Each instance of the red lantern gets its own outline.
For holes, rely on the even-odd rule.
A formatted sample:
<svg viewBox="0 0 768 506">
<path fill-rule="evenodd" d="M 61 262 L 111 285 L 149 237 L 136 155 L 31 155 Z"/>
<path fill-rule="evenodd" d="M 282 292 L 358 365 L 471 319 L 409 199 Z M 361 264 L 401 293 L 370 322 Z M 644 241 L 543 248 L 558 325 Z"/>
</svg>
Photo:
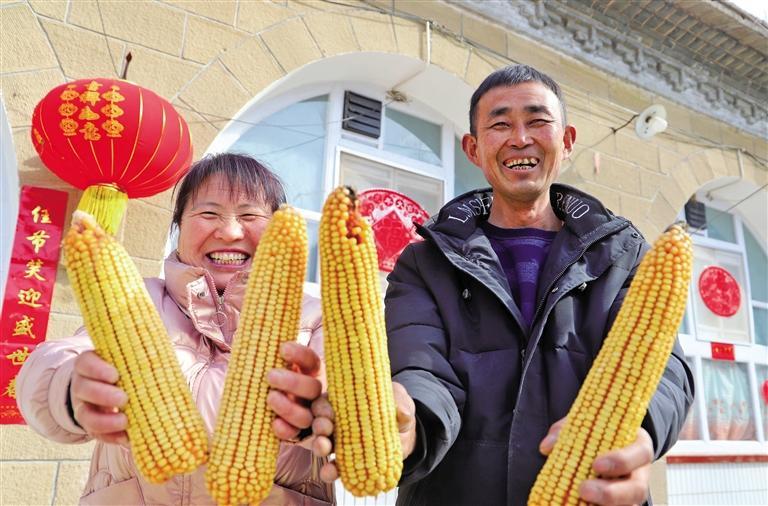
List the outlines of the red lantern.
<svg viewBox="0 0 768 506">
<path fill-rule="evenodd" d="M 128 198 L 146 197 L 168 189 L 186 172 L 192 159 L 192 148 L 188 128 L 184 120 L 168 102 L 151 91 L 126 81 L 115 79 L 98 78 L 77 80 L 54 88 L 36 105 L 32 120 L 32 141 L 44 164 L 56 175 L 80 189 L 86 190 L 78 207 L 96 216 L 106 229 L 116 232 Z"/>
</svg>

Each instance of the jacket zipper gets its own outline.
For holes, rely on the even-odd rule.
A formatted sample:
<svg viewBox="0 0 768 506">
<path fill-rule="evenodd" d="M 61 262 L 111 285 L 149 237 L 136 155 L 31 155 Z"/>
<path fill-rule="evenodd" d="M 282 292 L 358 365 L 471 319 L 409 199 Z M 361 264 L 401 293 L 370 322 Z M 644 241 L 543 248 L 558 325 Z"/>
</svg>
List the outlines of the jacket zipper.
<svg viewBox="0 0 768 506">
<path fill-rule="evenodd" d="M 553 280 L 544 292 L 544 296 L 537 306 L 532 322 L 532 328 L 535 323 L 540 311 L 544 305 L 553 286 L 560 278 L 578 259 L 582 257 L 591 246 L 604 238 L 617 233 L 629 226 L 629 222 L 625 222 L 622 226 L 614 230 L 608 231 L 589 241 L 572 260 L 565 265 Z M 520 383 L 513 408 L 508 439 L 508 451 L 507 462 L 508 468 L 514 457 L 514 448 L 510 443 L 513 426 L 518 404 L 524 387 L 527 370 L 532 362 L 531 357 L 536 348 L 542 332 L 539 332 L 539 338 L 536 339 L 531 354 L 527 354 L 526 351 L 530 341 L 526 345 L 522 352 L 523 366 L 520 376 Z M 509 483 L 508 485 L 507 492 L 507 497 L 509 500 L 510 494 Z M 562 292 L 559 297 L 564 295 Z"/>
<path fill-rule="evenodd" d="M 573 259 L 564 266 L 549 285 L 544 292 L 544 297 L 540 300 L 533 317 L 532 322 L 532 327 L 536 322 L 537 318 L 547 299 L 547 295 L 551 292 L 552 287 L 569 268 L 585 254 L 585 253 L 592 245 L 608 236 L 613 235 L 628 227 L 630 222 L 625 222 L 621 227 L 606 232 L 596 237 L 586 244 Z M 523 386 L 527 369 L 531 361 L 524 352 L 523 361 L 523 369 L 521 373 L 521 380 L 516 399 L 514 411 L 522 391 Z M 538 343 L 538 339 L 536 339 L 536 346 Z"/>
</svg>

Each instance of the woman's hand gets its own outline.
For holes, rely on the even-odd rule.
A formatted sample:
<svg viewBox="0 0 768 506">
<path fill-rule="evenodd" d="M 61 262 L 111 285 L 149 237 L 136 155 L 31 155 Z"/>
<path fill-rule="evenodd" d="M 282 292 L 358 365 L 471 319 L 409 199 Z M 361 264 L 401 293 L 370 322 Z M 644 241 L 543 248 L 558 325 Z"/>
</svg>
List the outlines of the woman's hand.
<svg viewBox="0 0 768 506">
<path fill-rule="evenodd" d="M 289 369 L 274 369 L 268 372 L 267 381 L 272 388 L 267 397 L 267 403 L 277 416 L 273 423 L 273 431 L 280 439 L 290 441 L 295 440 L 301 431 L 310 427 L 314 418 L 310 408 L 311 402 L 320 396 L 322 389 L 321 376 L 322 362 L 316 353 L 310 348 L 295 342 L 289 342 L 282 345 L 280 352 L 282 357 L 288 364 Z"/>
<path fill-rule="evenodd" d="M 635 441 L 626 447 L 603 454 L 597 457 L 592 466 L 598 478 L 584 481 L 579 487 L 580 498 L 592 504 L 609 505 L 641 504 L 646 500 L 649 486 L 650 470 L 654 455 L 651 437 L 644 429 L 640 428 Z M 564 418 L 552 425 L 547 435 L 540 444 L 540 451 L 545 455 L 549 455 L 565 422 Z"/>
<path fill-rule="evenodd" d="M 119 376 L 117 371 L 113 366 L 102 359 L 94 351 L 88 351 L 81 354 L 76 358 L 70 386 L 70 396 L 75 420 L 89 435 L 102 442 L 115 444 L 128 445 L 128 439 L 126 431 L 128 421 L 126 415 L 118 410 L 128 402 L 127 394 L 115 385 Z"/>
<path fill-rule="evenodd" d="M 417 440 L 415 409 L 415 405 L 413 400 L 401 384 L 393 381 L 393 390 L 400 441 L 404 460 L 413 452 Z M 315 439 L 312 449 L 314 454 L 318 457 L 328 457 L 333 451 L 334 413 L 327 396 L 323 395 L 315 400 L 312 404 L 312 412 L 315 418 L 312 424 L 312 428 Z M 339 475 L 335 461 L 330 461 L 323 466 L 320 472 L 320 478 L 324 481 L 330 483 L 337 479 Z"/>
</svg>

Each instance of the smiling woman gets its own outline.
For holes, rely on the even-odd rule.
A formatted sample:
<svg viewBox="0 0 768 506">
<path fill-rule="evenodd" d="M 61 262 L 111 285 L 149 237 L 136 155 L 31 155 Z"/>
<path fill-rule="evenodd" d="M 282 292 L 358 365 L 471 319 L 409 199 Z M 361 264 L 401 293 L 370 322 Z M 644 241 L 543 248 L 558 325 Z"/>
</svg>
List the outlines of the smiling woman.
<svg viewBox="0 0 768 506">
<path fill-rule="evenodd" d="M 237 328 L 263 324 L 241 316 L 252 260 L 273 214 L 286 199 L 280 180 L 257 160 L 238 154 L 220 154 L 206 157 L 194 164 L 177 189 L 173 222 L 179 233 L 178 248 L 164 260 L 165 279 L 145 279 L 146 287 L 168 333 L 179 364 L 210 435 L 214 428 L 230 363 Z M 126 436 L 125 393 L 116 383 L 118 373 L 93 350 L 92 340 L 83 329 L 77 335 L 40 344 L 27 359 L 16 381 L 20 410 L 31 428 L 57 442 L 80 443 L 96 439 L 89 478 L 80 502 L 87 504 L 167 504 L 178 500 L 191 504 L 215 504 L 206 487 L 205 464 L 184 478 L 150 486 L 136 470 L 131 445 L 139 444 Z M 322 332 L 319 300 L 305 294 L 301 302 L 298 342 L 307 346 L 288 343 L 281 350 L 282 360 L 294 370 L 262 371 L 258 374 L 278 373 L 269 383 L 271 390 L 266 402 L 276 415 L 273 421 L 274 435 L 285 442 L 280 445 L 274 483 L 265 502 L 272 504 L 328 505 L 334 498 L 333 486 L 320 482 L 319 471 L 325 459 L 315 457 L 295 440 L 300 430 L 308 428 L 312 420 L 308 409 L 284 410 L 288 398 L 308 404 L 325 383 L 322 364 Z"/>
<path fill-rule="evenodd" d="M 188 265 L 205 268 L 210 275 L 217 291 L 222 295 L 236 272 L 250 267 L 250 260 L 272 214 L 285 200 L 285 195 L 279 179 L 254 158 L 233 154 L 221 154 L 203 159 L 196 164 L 196 171 L 182 181 L 179 187 L 172 223 L 179 228 L 177 255 L 180 261 Z"/>
</svg>

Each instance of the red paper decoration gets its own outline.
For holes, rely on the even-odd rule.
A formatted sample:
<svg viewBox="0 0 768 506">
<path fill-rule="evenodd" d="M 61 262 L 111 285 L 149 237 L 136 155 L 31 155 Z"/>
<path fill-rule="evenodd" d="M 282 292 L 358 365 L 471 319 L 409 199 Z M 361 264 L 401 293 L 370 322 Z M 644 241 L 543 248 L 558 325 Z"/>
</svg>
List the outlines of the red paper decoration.
<svg viewBox="0 0 768 506">
<path fill-rule="evenodd" d="M 726 270 L 717 266 L 709 266 L 702 271 L 699 278 L 699 292 L 702 299 L 707 308 L 715 314 L 722 317 L 728 317 L 732 316 L 738 312 L 741 300 L 740 289 L 739 285 L 735 278 Z"/>
<path fill-rule="evenodd" d="M 386 189 L 369 189 L 358 193 L 361 214 L 368 219 L 374 232 L 380 271 L 391 272 L 399 255 L 410 242 L 422 240 L 416 231 L 415 225 L 420 224 L 428 219 L 429 215 L 418 203 L 406 196 L 395 191 Z"/>
<path fill-rule="evenodd" d="M 729 343 L 725 343 L 711 342 L 711 356 L 713 360 L 735 361 L 735 349 L 733 344 Z"/>
<path fill-rule="evenodd" d="M 184 120 L 168 102 L 151 91 L 126 81 L 116 79 L 97 78 L 77 80 L 54 88 L 36 105 L 32 120 L 32 141 L 43 162 L 56 175 L 80 189 L 101 184 L 115 185 L 130 198 L 150 196 L 170 188 L 187 170 L 192 159 L 192 148 L 188 128 Z"/>
</svg>

